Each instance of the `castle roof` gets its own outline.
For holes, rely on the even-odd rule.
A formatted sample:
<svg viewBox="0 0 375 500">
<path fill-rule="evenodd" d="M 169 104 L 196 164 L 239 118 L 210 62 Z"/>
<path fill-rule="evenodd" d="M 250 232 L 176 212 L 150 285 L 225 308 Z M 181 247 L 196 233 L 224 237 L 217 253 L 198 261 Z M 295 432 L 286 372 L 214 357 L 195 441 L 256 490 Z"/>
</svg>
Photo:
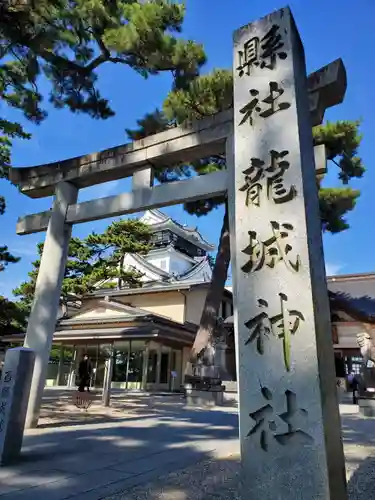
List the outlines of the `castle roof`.
<svg viewBox="0 0 375 500">
<path fill-rule="evenodd" d="M 157 283 L 162 283 L 185 282 L 192 281 L 209 282 L 211 281 L 212 271 L 207 257 L 204 257 L 198 260 L 195 260 L 194 264 L 187 270 L 179 274 L 168 272 L 155 265 L 142 256 L 135 254 L 127 254 L 127 264 L 131 267 L 136 267 L 141 272 L 145 274 L 148 279 Z"/>
<path fill-rule="evenodd" d="M 196 246 L 208 252 L 215 250 L 215 246 L 206 241 L 197 229 L 199 228 L 193 228 L 180 224 L 165 214 L 160 211 L 155 209 L 146 211 L 144 215 L 141 217 L 140 221 L 150 226 L 153 233 L 156 232 L 169 229 L 172 232 L 184 238 Z"/>
</svg>

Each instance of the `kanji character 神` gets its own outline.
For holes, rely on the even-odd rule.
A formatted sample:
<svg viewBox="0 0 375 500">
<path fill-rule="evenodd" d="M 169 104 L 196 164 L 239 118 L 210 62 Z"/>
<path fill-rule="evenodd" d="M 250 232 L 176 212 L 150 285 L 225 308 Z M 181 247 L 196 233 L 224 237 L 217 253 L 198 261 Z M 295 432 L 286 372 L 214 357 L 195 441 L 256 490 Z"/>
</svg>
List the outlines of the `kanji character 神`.
<svg viewBox="0 0 375 500">
<path fill-rule="evenodd" d="M 282 38 L 279 32 L 279 26 L 273 25 L 266 35 L 261 39 L 258 37 L 254 37 L 244 43 L 243 50 L 238 51 L 239 63 L 237 69 L 241 78 L 245 73 L 249 76 L 251 73 L 251 67 L 254 66 L 262 68 L 274 69 L 277 55 L 281 59 L 286 59 L 287 55 L 286 53 L 281 51 L 284 45 Z"/>
<path fill-rule="evenodd" d="M 294 262 L 290 259 L 289 254 L 292 249 L 291 245 L 285 241 L 289 236 L 289 232 L 294 230 L 294 227 L 288 223 L 281 224 L 275 221 L 271 221 L 272 235 L 271 237 L 263 241 L 259 238 L 256 231 L 248 231 L 250 240 L 249 245 L 241 252 L 249 257 L 247 262 L 241 267 L 242 271 L 246 273 L 258 271 L 265 265 L 272 268 L 280 261 L 284 261 L 285 264 L 290 271 L 298 272 L 301 264 L 299 254 Z"/>
<path fill-rule="evenodd" d="M 260 198 L 263 187 L 262 181 L 266 181 L 265 195 L 268 200 L 271 198 L 276 203 L 283 203 L 291 200 L 296 196 L 297 192 L 293 184 L 288 190 L 284 186 L 283 175 L 290 165 L 290 163 L 284 159 L 290 152 L 284 151 L 279 152 L 271 149 L 270 154 L 270 162 L 268 166 L 265 166 L 265 162 L 257 158 L 251 158 L 250 167 L 243 171 L 245 178 L 245 183 L 240 189 L 240 191 L 246 191 L 246 207 L 250 202 L 256 206 L 260 206 Z"/>
<path fill-rule="evenodd" d="M 264 99 L 260 100 L 258 90 L 254 89 L 249 90 L 250 95 L 252 98 L 250 102 L 240 109 L 240 113 L 244 115 L 239 124 L 241 125 L 248 121 L 253 126 L 253 112 L 256 111 L 260 117 L 266 118 L 279 111 L 288 109 L 291 105 L 287 102 L 278 102 L 276 106 L 276 103 L 284 92 L 284 90 L 279 86 L 277 82 L 269 82 L 269 94 Z M 260 102 L 265 104 L 268 106 L 261 106 Z"/>
<path fill-rule="evenodd" d="M 245 325 L 250 331 L 250 335 L 244 345 L 257 341 L 257 350 L 259 354 L 264 355 L 264 342 L 272 335 L 277 338 L 282 339 L 283 345 L 284 364 L 287 371 L 290 371 L 291 363 L 291 344 L 290 340 L 292 335 L 296 333 L 300 325 L 300 321 L 304 321 L 304 317 L 302 313 L 293 309 L 290 310 L 285 307 L 285 303 L 289 300 L 285 294 L 281 293 L 279 295 L 281 303 L 280 312 L 274 316 L 270 316 L 267 312 L 263 311 L 245 323 Z M 268 302 L 263 299 L 258 299 L 258 305 L 263 308 L 268 308 Z"/>
<path fill-rule="evenodd" d="M 256 316 L 245 323 L 245 325 L 251 332 L 250 336 L 245 343 L 246 345 L 255 341 L 256 339 L 257 345 L 257 350 L 262 356 L 264 353 L 264 343 L 266 338 L 267 340 L 272 333 L 273 335 L 272 326 L 269 317 L 267 313 L 263 311 Z M 268 307 L 268 302 L 262 299 L 259 299 L 258 302 L 259 307 L 266 308 Z"/>
</svg>

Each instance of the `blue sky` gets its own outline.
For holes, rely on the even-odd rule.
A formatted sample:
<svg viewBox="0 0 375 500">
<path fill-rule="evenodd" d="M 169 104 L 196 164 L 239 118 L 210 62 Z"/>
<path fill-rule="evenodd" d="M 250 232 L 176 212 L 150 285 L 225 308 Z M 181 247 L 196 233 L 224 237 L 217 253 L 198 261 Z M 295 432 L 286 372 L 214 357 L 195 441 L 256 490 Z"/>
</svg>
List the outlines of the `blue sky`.
<svg viewBox="0 0 375 500">
<path fill-rule="evenodd" d="M 351 228 L 340 235 L 324 235 L 326 265 L 328 274 L 367 272 L 374 271 L 375 253 L 371 245 L 375 243 L 374 231 L 369 222 L 374 205 L 373 191 L 375 172 L 371 164 L 371 145 L 375 140 L 375 118 L 372 99 L 375 71 L 371 63 L 374 50 L 372 21 L 375 15 L 375 1 L 361 0 L 355 3 L 347 0 L 294 0 L 289 3 L 295 18 L 305 48 L 308 73 L 340 57 L 345 61 L 348 77 L 348 90 L 344 103 L 328 111 L 325 118 L 330 120 L 362 118 L 363 122 L 361 129 L 364 136 L 360 152 L 367 170 L 363 179 L 351 182 L 351 186 L 361 189 L 361 196 L 356 208 L 348 217 Z M 130 70 L 108 64 L 99 70 L 100 90 L 110 100 L 116 116 L 106 121 L 97 121 L 82 115 L 74 115 L 66 110 L 55 110 L 46 104 L 49 115 L 46 121 L 38 127 L 24 124 L 33 135 L 32 141 L 17 141 L 13 150 L 13 165 L 18 166 L 36 165 L 104 149 L 126 142 L 125 129 L 133 127 L 137 119 L 161 104 L 170 87 L 170 79 L 166 74 L 145 80 Z M 239 27 L 284 6 L 284 2 L 273 0 L 186 0 L 187 10 L 183 36 L 203 43 L 208 57 L 204 72 L 208 72 L 214 68 L 232 67 L 232 32 Z M 10 297 L 13 288 L 26 279 L 35 255 L 35 244 L 43 240 L 44 234 L 17 236 L 15 230 L 17 217 L 51 208 L 51 198 L 31 200 L 4 181 L 0 181 L 0 192 L 7 198 L 7 213 L 0 218 L 1 244 L 7 244 L 13 253 L 21 257 L 20 263 L 8 266 L 7 270 L 0 274 L 0 293 Z M 218 210 L 208 216 L 199 219 L 189 216 L 179 206 L 164 210 L 182 223 L 197 225 L 207 240 L 217 243 L 222 221 L 222 210 Z M 81 190 L 80 201 L 126 191 L 129 186 L 127 180 Z M 109 220 L 74 227 L 74 235 L 84 236 L 93 230 L 102 231 Z M 337 171 L 332 163 L 326 184 L 337 185 Z M 19 116 L 2 109 L 1 115 L 23 121 Z"/>
</svg>

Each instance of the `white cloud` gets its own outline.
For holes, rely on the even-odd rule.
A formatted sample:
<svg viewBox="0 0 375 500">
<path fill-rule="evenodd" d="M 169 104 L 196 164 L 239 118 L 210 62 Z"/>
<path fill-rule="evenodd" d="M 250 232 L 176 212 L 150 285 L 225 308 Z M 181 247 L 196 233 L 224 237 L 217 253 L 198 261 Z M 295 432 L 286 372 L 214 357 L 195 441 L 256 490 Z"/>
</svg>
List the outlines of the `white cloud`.
<svg viewBox="0 0 375 500">
<path fill-rule="evenodd" d="M 325 267 L 327 276 L 333 276 L 339 274 L 339 272 L 346 266 L 340 263 L 326 262 Z"/>
</svg>

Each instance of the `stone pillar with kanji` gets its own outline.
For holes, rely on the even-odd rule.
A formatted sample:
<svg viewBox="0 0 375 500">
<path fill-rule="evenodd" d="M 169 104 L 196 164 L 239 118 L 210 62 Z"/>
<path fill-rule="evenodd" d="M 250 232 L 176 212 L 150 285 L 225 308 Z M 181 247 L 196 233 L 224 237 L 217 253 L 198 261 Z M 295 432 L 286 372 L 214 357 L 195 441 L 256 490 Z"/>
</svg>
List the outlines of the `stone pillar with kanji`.
<svg viewBox="0 0 375 500">
<path fill-rule="evenodd" d="M 323 252 L 311 124 L 309 109 L 304 50 L 290 10 L 285 8 L 234 32 L 234 190 L 230 200 L 235 232 L 232 249 L 235 253 L 232 260 L 236 302 L 235 325 L 238 371 L 241 455 L 246 499 L 303 499 L 346 500 L 345 470 L 335 382 L 334 359 Z"/>
<path fill-rule="evenodd" d="M 32 349 L 22 348 L 7 349 L 0 384 L 0 465 L 7 465 L 16 462 L 19 458 L 21 451 L 28 403 L 34 365 L 35 354 Z"/>
</svg>

